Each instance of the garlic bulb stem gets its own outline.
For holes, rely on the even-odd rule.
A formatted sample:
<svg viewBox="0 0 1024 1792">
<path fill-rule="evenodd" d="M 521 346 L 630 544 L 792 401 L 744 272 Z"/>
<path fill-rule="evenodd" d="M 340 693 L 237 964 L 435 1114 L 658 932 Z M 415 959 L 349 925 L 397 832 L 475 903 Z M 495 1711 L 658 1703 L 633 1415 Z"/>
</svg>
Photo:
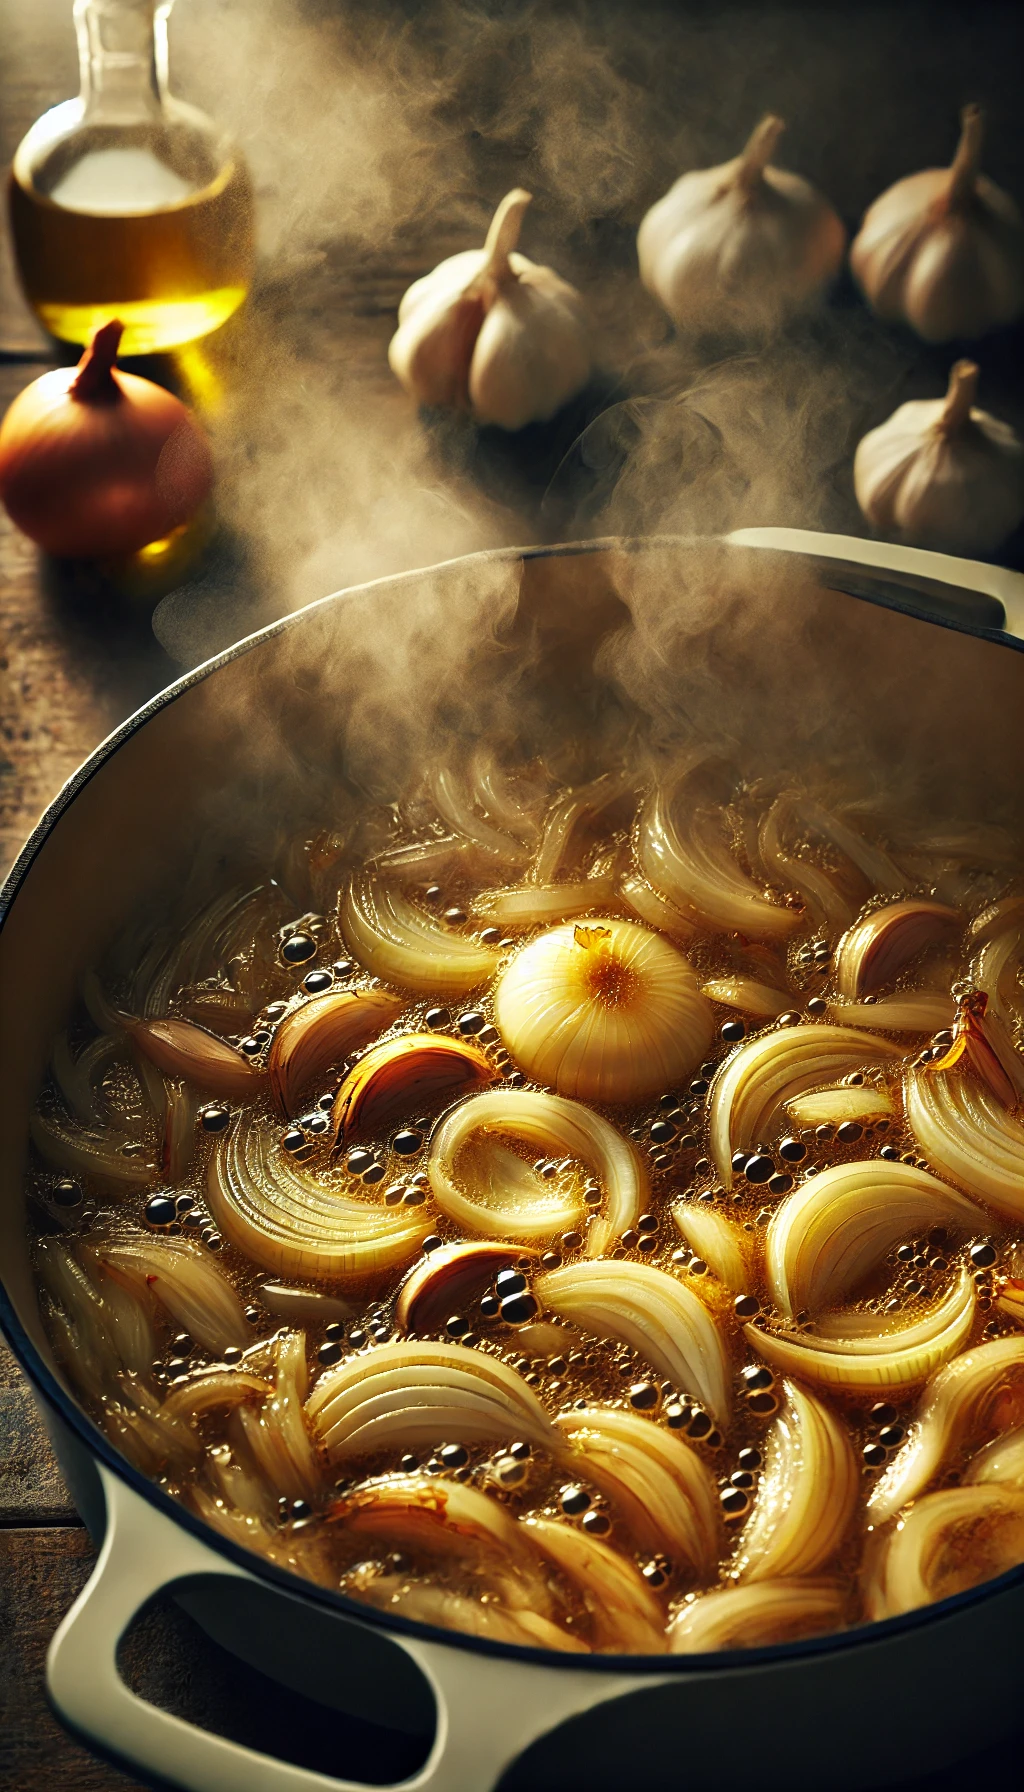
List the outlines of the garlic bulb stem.
<svg viewBox="0 0 1024 1792">
<path fill-rule="evenodd" d="M 947 395 L 935 429 L 947 436 L 955 433 L 969 422 L 971 410 L 975 400 L 979 376 L 979 366 L 966 358 L 955 363 L 950 372 Z"/>
<path fill-rule="evenodd" d="M 975 186 L 981 167 L 981 154 L 984 132 L 984 117 L 980 107 L 975 104 L 966 105 L 961 114 L 961 133 L 953 161 L 950 167 L 946 207 L 951 210 L 961 208 L 969 204 L 974 194 Z"/>
<path fill-rule="evenodd" d="M 748 193 L 763 182 L 765 172 L 777 145 L 786 129 L 785 122 L 778 116 L 769 114 L 762 119 L 751 134 L 740 156 L 736 183 Z"/>
<path fill-rule="evenodd" d="M 490 282 L 496 285 L 513 277 L 508 258 L 518 247 L 524 218 L 533 196 L 522 188 L 516 188 L 505 195 L 494 214 L 487 232 L 484 247 L 485 265 L 468 291 L 472 293 Z"/>
</svg>

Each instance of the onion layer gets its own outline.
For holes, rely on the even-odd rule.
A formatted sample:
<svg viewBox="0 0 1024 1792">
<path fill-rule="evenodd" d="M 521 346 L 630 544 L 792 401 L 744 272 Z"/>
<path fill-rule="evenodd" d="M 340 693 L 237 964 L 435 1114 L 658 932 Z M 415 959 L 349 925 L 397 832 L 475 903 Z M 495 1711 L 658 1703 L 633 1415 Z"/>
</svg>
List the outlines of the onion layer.
<svg viewBox="0 0 1024 1792">
<path fill-rule="evenodd" d="M 664 1617 L 656 1599 L 632 1563 L 606 1545 L 563 1523 L 539 1517 L 523 1520 L 521 1527 L 536 1546 L 562 1571 L 582 1599 L 590 1617 L 594 1649 L 599 1651 L 655 1653 L 665 1652 Z"/>
<path fill-rule="evenodd" d="M 821 1124 L 840 1125 L 847 1122 L 869 1124 L 877 1119 L 890 1117 L 894 1112 L 894 1105 L 888 1090 L 872 1084 L 856 1085 L 841 1085 L 807 1092 L 788 1101 L 785 1108 L 797 1128 L 814 1128 Z"/>
<path fill-rule="evenodd" d="M 641 817 L 639 847 L 641 866 L 652 885 L 698 925 L 709 923 L 721 929 L 738 931 L 752 938 L 785 939 L 800 923 L 799 913 L 772 901 L 740 870 L 721 828 L 720 809 L 705 811 L 693 808 L 683 828 L 676 826 L 675 815 L 685 797 L 693 803 L 694 793 L 686 786 L 705 769 L 697 765 L 671 793 L 659 787 L 650 798 Z"/>
<path fill-rule="evenodd" d="M 673 1276 L 649 1265 L 624 1261 L 599 1261 L 569 1265 L 550 1271 L 533 1281 L 534 1292 L 544 1306 L 598 1337 L 613 1338 L 642 1354 L 661 1377 L 708 1408 L 718 1423 L 725 1423 L 729 1408 L 729 1363 L 718 1329 L 701 1300 Z"/>
<path fill-rule="evenodd" d="M 359 1280 L 403 1264 L 416 1254 L 432 1223 L 421 1208 L 390 1208 L 348 1195 L 337 1171 L 334 1184 L 302 1170 L 285 1152 L 277 1133 L 257 1118 L 244 1113 L 210 1156 L 206 1190 L 209 1207 L 222 1232 L 259 1264 L 278 1273 L 307 1276 L 317 1280 L 344 1279 Z"/>
<path fill-rule="evenodd" d="M 147 1290 L 200 1345 L 218 1354 L 230 1346 L 246 1346 L 252 1337 L 234 1289 L 206 1255 L 175 1239 L 143 1239 L 120 1243 L 106 1243 L 95 1246 L 97 1259 L 111 1275 L 146 1294 Z"/>
<path fill-rule="evenodd" d="M 962 1478 L 964 1484 L 1000 1484 L 1012 1486 L 1024 1493 L 1024 1424 L 996 1438 L 973 1457 Z"/>
<path fill-rule="evenodd" d="M 668 1629 L 669 1645 L 672 1652 L 699 1653 L 738 1648 L 761 1647 L 843 1627 L 847 1596 L 840 1583 L 828 1579 L 794 1579 L 763 1580 L 742 1586 L 715 1589 L 682 1606 Z"/>
<path fill-rule="evenodd" d="M 367 1044 L 395 1020 L 402 1007 L 401 999 L 382 989 L 335 991 L 307 1001 L 287 1014 L 277 1027 L 268 1060 L 270 1087 L 280 1112 L 287 1118 L 297 1111 L 302 1095 L 334 1066 Z"/>
<path fill-rule="evenodd" d="M 511 1053 L 530 1077 L 577 1099 L 611 1102 L 632 1101 L 668 1087 L 691 1072 L 706 1052 L 713 1033 L 713 1019 L 686 958 L 671 943 L 634 923 L 610 919 L 597 925 L 566 925 L 544 933 L 520 950 L 497 982 L 494 1018 Z"/>
<path fill-rule="evenodd" d="M 555 1422 L 578 1456 L 578 1472 L 614 1501 L 639 1547 L 664 1553 L 702 1578 L 712 1571 L 720 1544 L 721 1520 L 713 1477 L 694 1451 L 678 1435 L 636 1413 L 610 1408 L 587 1408 L 562 1414 Z"/>
<path fill-rule="evenodd" d="M 544 1447 L 557 1437 L 542 1405 L 521 1377 L 495 1357 L 455 1345 L 400 1341 L 351 1358 L 320 1378 L 307 1401 L 307 1412 L 316 1435 L 334 1459 L 370 1453 L 381 1448 L 434 1446 L 440 1441 L 500 1441 L 519 1436 Z"/>
<path fill-rule="evenodd" d="M 937 1371 L 926 1386 L 916 1417 L 904 1443 L 875 1487 L 867 1503 L 870 1520 L 877 1525 L 895 1516 L 906 1503 L 919 1497 L 968 1436 L 992 1427 L 1006 1429 L 1024 1417 L 1024 1337 L 1007 1337 L 975 1347 Z"/>
<path fill-rule="evenodd" d="M 725 1286 L 737 1294 L 747 1294 L 751 1284 L 753 1245 L 749 1235 L 710 1206 L 682 1200 L 672 1207 L 672 1217 L 680 1234 Z"/>
<path fill-rule="evenodd" d="M 936 991 L 908 991 L 874 1003 L 850 1002 L 830 1003 L 829 1016 L 836 1025 L 873 1028 L 898 1032 L 933 1033 L 952 1026 L 955 1016 L 955 1004 L 952 997 Z"/>
<path fill-rule="evenodd" d="M 595 877 L 581 881 L 543 885 L 527 884 L 520 887 L 484 892 L 474 900 L 471 906 L 473 915 L 504 927 L 523 929 L 585 915 L 614 903 L 616 895 L 614 879 Z"/>
<path fill-rule="evenodd" d="M 490 979 L 499 964 L 499 953 L 479 941 L 451 930 L 412 903 L 396 886 L 369 874 L 353 879 L 341 903 L 340 927 L 349 949 L 366 968 L 384 981 L 428 995 L 463 995 Z"/>
<path fill-rule="evenodd" d="M 605 1120 L 584 1106 L 547 1092 L 504 1089 L 469 1098 L 442 1119 L 432 1138 L 427 1171 L 436 1202 L 449 1219 L 471 1231 L 529 1239 L 546 1237 L 565 1225 L 574 1225 L 583 1211 L 582 1185 L 567 1189 L 541 1179 L 493 1137 L 504 1134 L 540 1150 L 578 1159 L 605 1184 L 607 1198 L 604 1216 L 591 1223 L 587 1254 L 597 1254 L 637 1220 L 646 1194 L 646 1179 L 640 1159 L 626 1139 Z M 479 1158 L 474 1165 L 478 1182 L 465 1191 L 457 1179 L 459 1154 L 479 1137 Z M 490 1179 L 489 1199 L 482 1199 L 480 1185 L 488 1159 L 498 1153 L 499 1173 Z"/>
<path fill-rule="evenodd" d="M 896 1242 L 906 1234 L 937 1224 L 968 1232 L 986 1227 L 983 1210 L 926 1172 L 901 1162 L 869 1160 L 832 1166 L 799 1187 L 782 1202 L 769 1224 L 766 1242 L 766 1264 L 769 1286 L 777 1307 L 790 1318 L 805 1310 L 813 1314 L 848 1298 Z"/>
<path fill-rule="evenodd" d="M 904 1085 L 906 1117 L 920 1146 L 931 1162 L 957 1185 L 980 1197 L 1007 1219 L 1019 1221 L 1024 1214 L 1024 1124 L 1011 1114 L 982 1081 L 956 1070 L 939 1076 L 920 1070 L 910 1070 Z"/>
<path fill-rule="evenodd" d="M 809 1024 L 770 1030 L 742 1043 L 721 1065 L 712 1082 L 709 1100 L 711 1153 L 719 1176 L 728 1188 L 733 1182 L 732 1156 L 735 1150 L 753 1146 L 766 1132 L 779 1107 L 808 1090 L 868 1064 L 880 1063 L 899 1057 L 899 1047 L 864 1032 L 843 1027 Z"/>
<path fill-rule="evenodd" d="M 846 1431 L 826 1406 L 788 1380 L 784 1385 L 784 1405 L 768 1436 L 765 1467 L 752 1511 L 739 1540 L 735 1567 L 738 1580 L 755 1582 L 814 1573 L 836 1553 L 848 1529 L 857 1496 L 859 1472 Z"/>
<path fill-rule="evenodd" d="M 875 1621 L 912 1610 L 965 1590 L 1002 1573 L 1024 1561 L 1024 1494 L 1006 1487 L 981 1485 L 961 1487 L 933 1493 L 918 1501 L 889 1538 L 874 1565 L 865 1591 L 868 1616 Z"/>
<path fill-rule="evenodd" d="M 842 938 L 835 953 L 834 970 L 839 993 L 846 1001 L 852 1002 L 894 980 L 919 953 L 958 930 L 963 924 L 957 911 L 944 904 L 912 898 L 874 910 L 857 922 Z"/>
<path fill-rule="evenodd" d="M 975 1289 L 970 1272 L 964 1269 L 950 1293 L 926 1316 L 898 1329 L 850 1338 L 817 1336 L 800 1332 L 790 1334 L 770 1332 L 750 1324 L 744 1328 L 748 1340 L 763 1358 L 785 1372 L 817 1386 L 855 1392 L 906 1388 L 922 1381 L 961 1349 L 972 1330 L 975 1308 Z"/>
</svg>

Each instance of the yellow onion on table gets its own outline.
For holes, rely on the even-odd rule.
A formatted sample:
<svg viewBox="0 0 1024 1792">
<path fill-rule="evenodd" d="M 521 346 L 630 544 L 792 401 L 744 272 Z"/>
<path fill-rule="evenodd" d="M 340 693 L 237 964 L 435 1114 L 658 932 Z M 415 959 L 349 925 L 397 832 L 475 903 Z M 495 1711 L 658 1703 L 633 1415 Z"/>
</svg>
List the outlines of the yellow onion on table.
<svg viewBox="0 0 1024 1792">
<path fill-rule="evenodd" d="M 519 951 L 497 983 L 494 1017 L 508 1049 L 528 1076 L 578 1100 L 627 1102 L 669 1088 L 698 1064 L 712 1041 L 713 1016 L 687 960 L 676 947 L 649 930 L 629 921 L 611 920 L 550 928 Z"/>
<path fill-rule="evenodd" d="M 35 381 L 14 399 L 0 429 L 0 497 L 15 524 L 48 553 L 61 557 L 102 558 L 128 555 L 170 534 L 194 515 L 212 488 L 213 470 L 208 440 L 185 406 L 171 393 L 152 382 L 115 369 L 114 362 L 123 327 L 116 319 L 97 330 L 76 368 L 52 370 Z"/>
</svg>

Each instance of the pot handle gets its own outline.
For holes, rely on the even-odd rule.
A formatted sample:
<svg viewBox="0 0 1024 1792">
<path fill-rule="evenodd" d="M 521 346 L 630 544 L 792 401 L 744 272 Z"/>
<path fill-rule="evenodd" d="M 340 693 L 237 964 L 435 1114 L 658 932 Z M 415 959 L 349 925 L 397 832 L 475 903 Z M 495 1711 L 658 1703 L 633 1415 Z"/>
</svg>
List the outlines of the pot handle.
<svg viewBox="0 0 1024 1792">
<path fill-rule="evenodd" d="M 116 1665 L 119 1640 L 141 1606 L 159 1590 L 196 1573 L 253 1580 L 253 1575 L 215 1552 L 148 1503 L 101 1463 L 97 1465 L 106 1501 L 107 1523 L 101 1551 L 91 1578 L 55 1633 L 47 1657 L 47 1684 L 54 1706 L 72 1727 L 132 1764 L 190 1792 L 366 1792 L 365 1783 L 335 1778 L 270 1757 L 199 1728 L 138 1697 L 123 1681 Z M 392 1632 L 390 1638 L 410 1655 L 431 1684 L 437 1706 L 437 1728 L 430 1756 L 418 1773 L 402 1783 L 402 1792 L 490 1792 L 506 1766 L 530 1743 L 568 1717 L 668 1676 L 617 1675 L 550 1667 L 467 1651 Z"/>
</svg>

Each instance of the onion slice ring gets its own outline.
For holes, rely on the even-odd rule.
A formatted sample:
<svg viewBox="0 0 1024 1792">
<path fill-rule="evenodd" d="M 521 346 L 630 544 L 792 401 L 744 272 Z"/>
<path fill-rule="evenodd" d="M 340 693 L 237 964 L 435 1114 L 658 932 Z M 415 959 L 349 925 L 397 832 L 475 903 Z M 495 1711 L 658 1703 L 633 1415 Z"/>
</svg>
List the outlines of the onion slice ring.
<svg viewBox="0 0 1024 1792">
<path fill-rule="evenodd" d="M 958 1070 L 940 1076 L 912 1068 L 905 1079 L 904 1096 L 907 1120 L 922 1151 L 942 1174 L 995 1209 L 1004 1218 L 1015 1222 L 1024 1218 L 1024 1126 L 981 1081 Z"/>
<path fill-rule="evenodd" d="M 339 921 L 344 940 L 358 961 L 384 981 L 428 995 L 464 995 L 487 981 L 498 967 L 499 952 L 480 941 L 446 928 L 439 920 L 420 909 L 391 882 L 369 873 L 353 877 L 341 902 Z"/>
<path fill-rule="evenodd" d="M 789 1380 L 783 1384 L 784 1404 L 768 1435 L 765 1466 L 752 1511 L 739 1538 L 733 1572 L 742 1583 L 813 1574 L 837 1553 L 849 1528 L 861 1476 L 844 1426 L 820 1401 Z"/>
<path fill-rule="evenodd" d="M 621 1409 L 592 1407 L 563 1413 L 555 1423 L 573 1449 L 578 1473 L 612 1499 L 640 1548 L 663 1552 L 702 1579 L 712 1572 L 721 1542 L 721 1520 L 714 1479 L 696 1453 L 680 1437 L 654 1421 Z"/>
<path fill-rule="evenodd" d="M 668 1628 L 669 1648 L 674 1653 L 701 1653 L 738 1648 L 761 1647 L 843 1628 L 848 1597 L 840 1582 L 826 1579 L 790 1578 L 752 1582 L 742 1586 L 716 1588 L 683 1605 Z"/>
<path fill-rule="evenodd" d="M 902 1390 L 918 1384 L 960 1351 L 970 1334 L 975 1316 L 976 1293 L 970 1271 L 962 1269 L 955 1285 L 930 1314 L 903 1327 L 874 1336 L 821 1337 L 801 1332 L 782 1334 L 749 1324 L 744 1329 L 747 1340 L 764 1360 L 808 1384 L 857 1394 L 889 1388 Z"/>
</svg>

